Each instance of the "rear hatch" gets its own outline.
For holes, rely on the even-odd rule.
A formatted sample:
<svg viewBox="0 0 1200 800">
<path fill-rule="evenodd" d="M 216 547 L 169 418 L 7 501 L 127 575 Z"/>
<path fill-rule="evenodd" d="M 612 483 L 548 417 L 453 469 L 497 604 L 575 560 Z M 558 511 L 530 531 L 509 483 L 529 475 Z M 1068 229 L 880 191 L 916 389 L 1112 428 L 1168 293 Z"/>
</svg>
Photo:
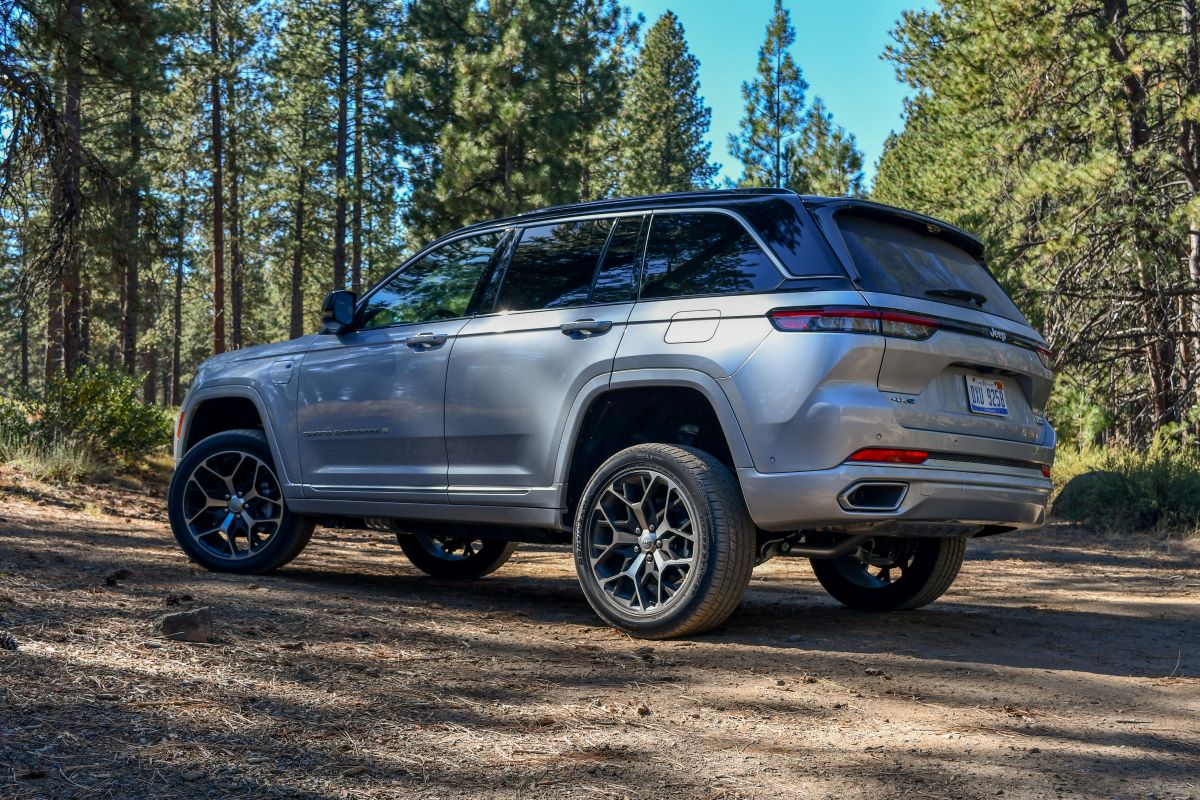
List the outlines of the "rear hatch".
<svg viewBox="0 0 1200 800">
<path fill-rule="evenodd" d="M 961 231 L 924 217 L 868 203 L 843 201 L 815 209 L 830 242 L 849 267 L 861 292 L 870 305 L 925 316 L 938 322 L 937 332 L 925 340 L 887 338 L 877 386 L 892 399 L 899 424 L 909 428 L 1040 444 L 1044 435 L 1044 409 L 1053 383 L 1045 343 L 985 267 L 980 243 Z"/>
</svg>

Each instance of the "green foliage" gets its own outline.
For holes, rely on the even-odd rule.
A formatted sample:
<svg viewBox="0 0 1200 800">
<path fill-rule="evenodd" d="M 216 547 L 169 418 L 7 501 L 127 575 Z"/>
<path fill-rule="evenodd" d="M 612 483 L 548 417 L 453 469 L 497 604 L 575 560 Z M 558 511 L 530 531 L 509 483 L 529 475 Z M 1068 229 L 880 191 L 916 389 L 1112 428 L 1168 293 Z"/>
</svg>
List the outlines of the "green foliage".
<svg viewBox="0 0 1200 800">
<path fill-rule="evenodd" d="M 1052 513 L 1058 518 L 1082 522 L 1113 533 L 1127 533 L 1133 531 L 1181 531 L 1192 536 L 1200 527 L 1200 458 L 1195 441 L 1189 441 L 1179 426 L 1166 426 L 1159 431 L 1150 447 L 1140 450 L 1122 447 L 1094 448 L 1078 453 L 1069 450 L 1060 454 L 1053 470 L 1057 490 Z"/>
<path fill-rule="evenodd" d="M 639 195 L 707 188 L 711 185 L 718 168 L 709 162 L 711 147 L 705 140 L 710 124 L 711 112 L 698 94 L 698 61 L 688 50 L 682 26 L 674 14 L 668 10 L 649 30 L 625 91 L 626 95 L 618 123 L 623 145 L 619 160 L 620 165 L 619 192 L 626 195 Z"/>
<path fill-rule="evenodd" d="M 829 196 L 857 196 L 862 194 L 863 174 L 863 161 L 854 136 L 832 122 L 832 114 L 828 112 L 820 98 L 816 98 L 805 117 L 791 171 L 792 179 L 789 187 L 801 193 Z"/>
<path fill-rule="evenodd" d="M 168 410 L 140 401 L 141 381 L 110 370 L 84 368 L 71 379 L 57 378 L 51 381 L 44 393 L 25 402 L 0 397 L 0 460 L 21 465 L 39 477 L 66 479 L 87 474 L 97 465 L 136 460 L 167 446 L 171 440 L 172 422 Z"/>
<path fill-rule="evenodd" d="M 729 152 L 743 163 L 744 173 L 738 184 L 745 187 L 789 187 L 792 183 L 792 168 L 797 155 L 796 135 L 800 133 L 807 83 L 789 51 L 795 42 L 796 33 L 781 0 L 776 0 L 772 17 L 767 27 L 765 43 L 759 50 L 756 78 L 741 85 L 745 109 L 738 133 L 729 136 Z"/>
</svg>

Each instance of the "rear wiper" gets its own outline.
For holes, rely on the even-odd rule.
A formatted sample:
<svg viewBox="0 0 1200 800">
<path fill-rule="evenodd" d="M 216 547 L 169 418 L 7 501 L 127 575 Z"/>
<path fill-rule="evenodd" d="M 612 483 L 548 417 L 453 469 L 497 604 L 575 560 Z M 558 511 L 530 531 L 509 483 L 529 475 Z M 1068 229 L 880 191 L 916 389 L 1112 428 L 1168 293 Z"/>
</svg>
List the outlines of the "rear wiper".
<svg viewBox="0 0 1200 800">
<path fill-rule="evenodd" d="M 932 289 L 924 291 L 926 295 L 938 297 L 944 297 L 973 303 L 980 308 L 986 303 L 987 297 L 982 294 L 968 290 L 955 288 L 948 288 L 944 289 Z"/>
</svg>

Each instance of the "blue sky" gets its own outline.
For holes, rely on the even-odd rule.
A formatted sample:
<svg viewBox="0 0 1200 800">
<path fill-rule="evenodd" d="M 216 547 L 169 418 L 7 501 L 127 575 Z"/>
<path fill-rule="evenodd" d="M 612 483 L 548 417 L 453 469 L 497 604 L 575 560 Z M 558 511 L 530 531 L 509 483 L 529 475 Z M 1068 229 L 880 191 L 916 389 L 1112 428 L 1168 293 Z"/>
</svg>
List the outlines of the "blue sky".
<svg viewBox="0 0 1200 800">
<path fill-rule="evenodd" d="M 870 179 L 888 133 L 901 127 L 902 102 L 908 88 L 897 81 L 892 66 L 879 57 L 890 40 L 890 32 L 903 10 L 924 5 L 916 0 L 784 0 L 798 37 L 792 53 L 809 84 L 808 98 L 819 95 L 833 114 L 834 120 L 856 136 L 864 157 L 866 175 Z M 741 83 L 753 77 L 774 0 L 625 0 L 635 13 L 644 13 L 648 26 L 669 8 L 681 19 L 691 52 L 700 60 L 701 93 L 712 110 L 713 159 L 723 165 L 722 177 L 738 178 L 741 165 L 727 152 L 727 136 L 736 129 L 742 114 Z"/>
</svg>

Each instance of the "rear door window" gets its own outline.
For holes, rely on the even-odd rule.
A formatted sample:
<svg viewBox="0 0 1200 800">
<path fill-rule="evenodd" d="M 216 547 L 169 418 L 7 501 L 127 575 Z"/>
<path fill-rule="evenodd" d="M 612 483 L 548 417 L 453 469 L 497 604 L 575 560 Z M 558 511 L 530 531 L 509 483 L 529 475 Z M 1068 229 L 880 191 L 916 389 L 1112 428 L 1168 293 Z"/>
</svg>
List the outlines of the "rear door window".
<svg viewBox="0 0 1200 800">
<path fill-rule="evenodd" d="M 1028 325 L 1021 312 L 979 260 L 963 249 L 944 239 L 903 225 L 863 216 L 843 214 L 837 217 L 838 226 L 860 278 L 860 286 L 867 291 L 893 294 L 975 308 Z"/>
<path fill-rule="evenodd" d="M 525 228 L 522 232 L 501 285 L 496 306 L 498 311 L 513 311 L 560 308 L 589 303 L 593 279 L 613 222 L 612 218 L 556 223 Z"/>
<path fill-rule="evenodd" d="M 592 303 L 630 302 L 636 297 L 637 279 L 641 264 L 642 247 L 648 216 L 630 216 L 618 218 L 608 243 L 602 263 L 597 271 L 592 291 Z"/>
<path fill-rule="evenodd" d="M 738 220 L 725 214 L 697 212 L 657 214 L 653 216 L 647 249 L 641 299 L 656 299 L 685 296 L 770 291 L 780 284 L 782 276 L 768 256 Z"/>
</svg>

